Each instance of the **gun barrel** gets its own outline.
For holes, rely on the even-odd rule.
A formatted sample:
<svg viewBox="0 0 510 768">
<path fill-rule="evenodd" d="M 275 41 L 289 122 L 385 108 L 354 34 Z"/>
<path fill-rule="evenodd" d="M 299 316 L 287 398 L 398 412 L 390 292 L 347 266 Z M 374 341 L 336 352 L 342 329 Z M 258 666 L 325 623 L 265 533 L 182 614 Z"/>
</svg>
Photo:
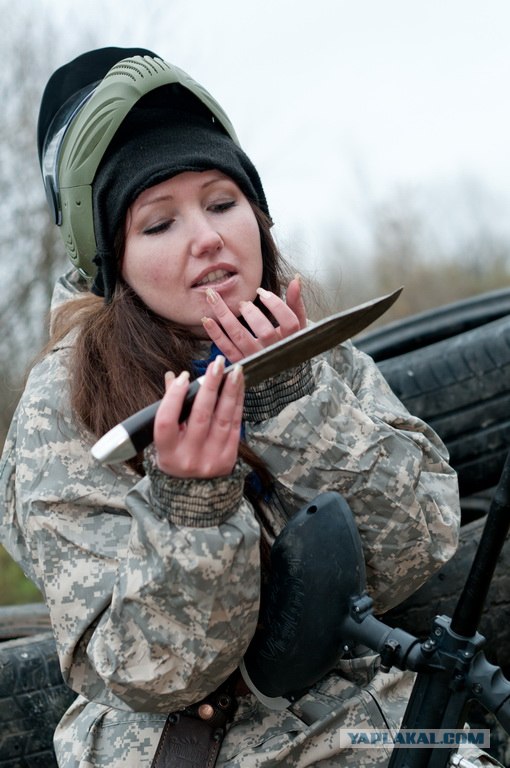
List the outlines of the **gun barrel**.
<svg viewBox="0 0 510 768">
<path fill-rule="evenodd" d="M 476 633 L 497 562 L 510 527 L 510 452 L 506 460 L 498 485 L 494 494 L 481 538 L 472 565 L 453 615 L 451 626 L 453 632 L 464 637 L 471 637 Z"/>
</svg>

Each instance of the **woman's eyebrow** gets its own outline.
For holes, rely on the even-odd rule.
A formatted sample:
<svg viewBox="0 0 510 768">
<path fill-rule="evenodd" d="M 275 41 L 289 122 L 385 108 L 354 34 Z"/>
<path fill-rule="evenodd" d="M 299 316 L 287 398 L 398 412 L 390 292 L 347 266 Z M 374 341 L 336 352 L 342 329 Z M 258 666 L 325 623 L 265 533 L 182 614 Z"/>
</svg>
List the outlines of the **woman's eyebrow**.
<svg viewBox="0 0 510 768">
<path fill-rule="evenodd" d="M 148 200 L 138 204 L 137 208 L 141 209 L 145 207 L 156 203 L 168 201 L 173 199 L 174 195 L 169 192 L 165 192 L 155 197 L 150 197 Z M 212 185 L 226 181 L 228 182 L 232 180 L 226 178 L 222 176 L 218 176 L 203 181 L 200 186 L 201 189 L 204 189 Z"/>
<path fill-rule="evenodd" d="M 168 193 L 164 193 L 166 194 L 159 195 L 148 200 L 144 202 L 138 204 L 137 208 L 141 209 L 150 205 L 164 201 L 167 201 L 173 199 L 173 196 Z"/>
</svg>

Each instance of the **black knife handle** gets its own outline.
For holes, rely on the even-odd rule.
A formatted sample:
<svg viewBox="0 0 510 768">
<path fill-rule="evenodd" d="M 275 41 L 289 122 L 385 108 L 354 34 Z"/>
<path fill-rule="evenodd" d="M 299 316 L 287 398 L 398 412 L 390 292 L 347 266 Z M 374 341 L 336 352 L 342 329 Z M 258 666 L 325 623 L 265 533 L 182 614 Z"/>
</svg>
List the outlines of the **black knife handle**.
<svg viewBox="0 0 510 768">
<path fill-rule="evenodd" d="M 132 415 L 122 422 L 122 425 L 129 435 L 135 449 L 137 453 L 143 451 L 153 440 L 153 432 L 155 416 L 161 402 L 161 399 Z M 190 413 L 195 398 L 201 386 L 202 378 L 199 378 L 190 383 L 179 418 L 179 424 L 187 419 Z"/>
</svg>

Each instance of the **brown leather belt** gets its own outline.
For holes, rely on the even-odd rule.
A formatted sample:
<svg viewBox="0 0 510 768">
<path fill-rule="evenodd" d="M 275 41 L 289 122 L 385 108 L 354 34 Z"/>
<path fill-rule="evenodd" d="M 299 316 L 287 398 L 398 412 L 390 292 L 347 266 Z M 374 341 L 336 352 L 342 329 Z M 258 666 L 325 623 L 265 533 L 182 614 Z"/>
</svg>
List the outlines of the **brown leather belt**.
<svg viewBox="0 0 510 768">
<path fill-rule="evenodd" d="M 172 713 L 168 716 L 152 763 L 151 768 L 200 768 L 214 768 L 225 733 L 227 723 L 232 717 L 236 708 L 235 697 L 245 695 L 250 692 L 241 676 L 239 669 L 236 669 L 229 679 L 212 694 L 200 702 L 179 712 Z"/>
</svg>

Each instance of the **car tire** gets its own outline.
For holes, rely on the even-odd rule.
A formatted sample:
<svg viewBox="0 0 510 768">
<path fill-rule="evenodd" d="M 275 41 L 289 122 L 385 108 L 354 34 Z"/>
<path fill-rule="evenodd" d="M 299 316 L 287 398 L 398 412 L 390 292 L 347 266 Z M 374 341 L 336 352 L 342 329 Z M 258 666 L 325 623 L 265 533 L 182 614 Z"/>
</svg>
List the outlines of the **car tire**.
<svg viewBox="0 0 510 768">
<path fill-rule="evenodd" d="M 484 293 L 422 312 L 381 326 L 365 333 L 357 341 L 357 346 L 371 356 L 377 362 L 401 355 L 471 330 L 510 314 L 510 287 L 498 290 Z"/>
<path fill-rule="evenodd" d="M 458 473 L 461 496 L 468 496 L 496 485 L 510 446 L 510 315 L 495 321 L 436 343 L 378 363 L 380 369 L 394 392 L 412 413 L 422 418 L 439 434 L 449 450 L 451 464 Z"/>
<path fill-rule="evenodd" d="M 0 671 L 0 768 L 58 768 L 53 748 L 53 736 L 56 726 L 64 713 L 76 696 L 64 683 L 60 670 L 55 641 L 50 631 L 40 631 L 50 626 L 45 605 L 34 605 L 0 608 Z"/>
</svg>

